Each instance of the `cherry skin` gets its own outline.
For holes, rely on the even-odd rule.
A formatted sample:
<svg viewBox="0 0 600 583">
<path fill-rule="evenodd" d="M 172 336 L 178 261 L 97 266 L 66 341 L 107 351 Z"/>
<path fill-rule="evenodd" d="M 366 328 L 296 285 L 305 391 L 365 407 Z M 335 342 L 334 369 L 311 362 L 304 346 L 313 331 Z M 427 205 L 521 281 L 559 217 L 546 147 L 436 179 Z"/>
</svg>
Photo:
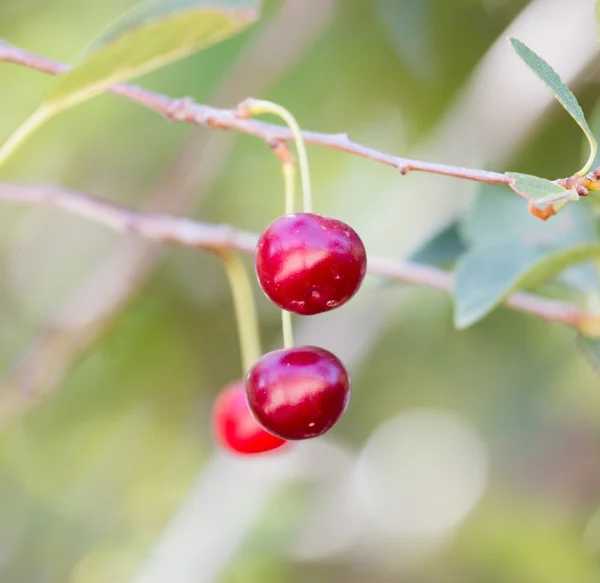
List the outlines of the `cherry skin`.
<svg viewBox="0 0 600 583">
<path fill-rule="evenodd" d="M 261 425 L 269 432 L 285 440 L 302 440 L 319 436 L 331 429 L 345 411 L 350 397 L 350 379 L 343 365 L 337 357 L 323 349 L 310 346 L 278 350 L 265 354 L 250 370 L 245 381 L 248 404 L 252 412 Z"/>
<path fill-rule="evenodd" d="M 313 315 L 334 309 L 344 304 L 358 291 L 366 272 L 367 258 L 365 248 L 358 234 L 346 224 L 338 220 L 311 213 L 293 213 L 279 217 L 271 223 L 259 238 L 255 259 L 256 273 L 261 287 L 268 298 L 282 309 L 301 315 Z"/>
<path fill-rule="evenodd" d="M 257 454 L 273 450 L 278 448 L 285 444 L 285 440 L 270 434 L 256 421 L 248 407 L 243 381 L 239 381 L 226 386 L 213 404 L 213 432 L 218 443 L 225 449 L 231 452 L 244 455 Z"/>
</svg>

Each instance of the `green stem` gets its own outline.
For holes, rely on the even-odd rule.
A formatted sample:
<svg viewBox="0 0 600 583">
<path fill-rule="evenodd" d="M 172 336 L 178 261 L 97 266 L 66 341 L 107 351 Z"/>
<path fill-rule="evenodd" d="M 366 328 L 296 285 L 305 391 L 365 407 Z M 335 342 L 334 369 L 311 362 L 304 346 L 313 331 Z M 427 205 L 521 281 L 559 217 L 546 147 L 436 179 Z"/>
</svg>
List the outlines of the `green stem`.
<svg viewBox="0 0 600 583">
<path fill-rule="evenodd" d="M 262 100 L 252 100 L 247 103 L 248 111 L 253 115 L 264 113 L 270 113 L 279 116 L 288 126 L 293 134 L 298 154 L 298 161 L 300 169 L 303 201 L 303 207 L 305 212 L 312 212 L 312 199 L 309 168 L 307 155 L 305 146 L 301 131 L 294 116 L 285 108 L 275 103 Z"/>
<path fill-rule="evenodd" d="M 285 214 L 289 214 L 294 212 L 295 192 L 295 167 L 293 162 L 287 162 L 282 164 L 282 168 L 283 172 L 285 189 Z"/>
<path fill-rule="evenodd" d="M 295 166 L 293 162 L 287 162 L 282 164 L 282 169 L 284 178 L 285 190 L 285 213 L 288 214 L 294 212 L 295 192 Z M 282 326 L 283 342 L 284 348 L 292 348 L 294 344 L 293 337 L 292 314 L 286 310 L 282 310 Z"/>
<path fill-rule="evenodd" d="M 288 349 L 294 346 L 293 332 L 292 321 L 292 317 L 291 313 L 285 310 L 281 310 L 282 314 L 282 322 L 283 344 L 284 348 Z"/>
<path fill-rule="evenodd" d="M 252 100 L 247 103 L 249 113 L 253 115 L 264 113 L 269 113 L 279 116 L 289 127 L 293 134 L 298 154 L 298 161 L 300 169 L 304 212 L 312 212 L 312 199 L 308 161 L 305 145 L 300 129 L 294 117 L 288 110 L 277 104 L 262 100 Z M 294 212 L 295 168 L 293 162 L 284 162 L 282 166 L 285 188 L 285 214 Z M 292 348 L 294 344 L 293 335 L 292 316 L 290 312 L 282 309 L 282 322 L 283 344 L 285 348 Z"/>
<path fill-rule="evenodd" d="M 262 354 L 260 342 L 260 337 L 255 306 L 251 284 L 243 264 L 234 252 L 227 251 L 220 251 L 218 254 L 224 265 L 232 293 L 237 323 L 241 357 L 244 377 L 245 375 Z"/>
</svg>

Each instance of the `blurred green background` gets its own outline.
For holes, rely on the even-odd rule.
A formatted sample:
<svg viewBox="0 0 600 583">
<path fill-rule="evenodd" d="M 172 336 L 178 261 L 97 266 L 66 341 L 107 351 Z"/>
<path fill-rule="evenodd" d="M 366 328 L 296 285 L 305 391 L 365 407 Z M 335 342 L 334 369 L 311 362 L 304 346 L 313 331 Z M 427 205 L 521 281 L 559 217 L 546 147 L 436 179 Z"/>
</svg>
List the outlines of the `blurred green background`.
<svg viewBox="0 0 600 583">
<path fill-rule="evenodd" d="M 295 323 L 298 341 L 318 344 L 337 353 L 353 373 L 353 398 L 345 417 L 326 438 L 298 444 L 287 453 L 243 461 L 216 451 L 210 432 L 210 407 L 220 388 L 241 375 L 235 323 L 228 285 L 218 260 L 208 253 L 172 246 L 157 250 L 55 209 L 0 206 L 0 365 L 7 378 L 0 394 L 0 581 L 10 583 L 224 582 L 257 583 L 343 581 L 574 583 L 600 580 L 600 381 L 576 346 L 573 331 L 501 309 L 465 332 L 454 331 L 450 299 L 436 292 L 370 279 L 353 301 L 336 312 Z M 227 108 L 250 96 L 272 99 L 290 108 L 305 129 L 350 133 L 354 139 L 397 154 L 497 170 L 519 170 L 554 178 L 575 172 L 584 148 L 578 128 L 526 72 L 504 39 L 514 33 L 547 58 L 574 88 L 587 114 L 593 115 L 598 92 L 593 0 L 275 0 L 264 3 L 264 19 L 241 35 L 140 80 L 143 86 Z M 283 210 L 282 183 L 278 161 L 264 144 L 250 137 L 177 125 L 113 96 L 102 96 L 57 117 L 30 140 L 3 170 L 3 180 L 59 184 L 139 209 L 146 206 L 258 232 Z M 399 176 L 387 167 L 325 149 L 309 148 L 316 211 L 346 220 L 360 232 L 371 254 L 405 257 L 443 224 L 467 210 L 477 192 L 474 184 L 426 175 Z M 0 0 L 0 37 L 39 54 L 69 62 L 134 0 Z M 0 63 L 0 136 L 7 136 L 36 106 L 50 82 L 44 74 Z M 264 345 L 280 345 L 280 316 L 257 289 Z M 50 392 L 40 402 L 14 397 L 15 383 L 29 392 Z"/>
</svg>

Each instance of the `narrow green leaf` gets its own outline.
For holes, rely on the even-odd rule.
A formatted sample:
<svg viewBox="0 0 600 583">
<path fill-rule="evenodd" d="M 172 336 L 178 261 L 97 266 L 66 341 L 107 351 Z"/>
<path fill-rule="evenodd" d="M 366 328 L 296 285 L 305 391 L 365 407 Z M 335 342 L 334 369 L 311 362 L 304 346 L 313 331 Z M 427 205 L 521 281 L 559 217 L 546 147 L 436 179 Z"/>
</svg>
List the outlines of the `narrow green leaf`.
<svg viewBox="0 0 600 583">
<path fill-rule="evenodd" d="M 516 237 L 509 232 L 503 236 L 499 234 L 483 240 L 469 249 L 458 262 L 453 293 L 455 305 L 455 325 L 459 328 L 468 327 L 488 314 L 515 290 L 535 286 L 559 274 L 566 268 L 600 255 L 600 244 L 593 220 L 583 207 L 570 207 L 558 216 L 550 228 L 523 231 Z"/>
<path fill-rule="evenodd" d="M 597 140 L 600 135 L 600 99 L 596 103 L 590 116 L 590 126 L 594 135 Z M 588 150 L 587 140 L 582 140 L 582 160 L 584 160 L 587 155 L 587 148 Z M 592 163 L 591 168 L 595 168 L 600 167 L 600 153 L 597 153 L 595 158 Z"/>
<path fill-rule="evenodd" d="M 259 16 L 260 0 L 145 0 L 136 6 L 106 31 L 92 47 L 79 65 L 60 77 L 41 106 L 5 143 L 0 150 L 0 165 L 30 135 L 45 122 L 63 110 L 83 102 L 105 91 L 115 84 L 129 80 L 152 71 L 197 52 L 238 32 L 256 20 Z"/>
<path fill-rule="evenodd" d="M 534 199 L 540 199 L 552 196 L 563 197 L 569 194 L 567 190 L 555 183 L 540 177 L 532 175 L 510 172 L 505 174 L 516 181 L 511 188 Z"/>
<path fill-rule="evenodd" d="M 410 255 L 409 260 L 419 263 L 434 266 L 445 266 L 453 263 L 468 249 L 460 234 L 458 220 L 449 224 L 425 242 Z"/>
<path fill-rule="evenodd" d="M 518 39 L 512 37 L 508 40 L 516 53 L 524 62 L 550 90 L 555 97 L 579 125 L 587 137 L 590 147 L 590 155 L 585 165 L 577 174 L 584 175 L 590 168 L 596 155 L 598 147 L 597 142 L 586 120 L 582 110 L 575 96 L 565 84 L 560 77 L 548 63 Z"/>
<path fill-rule="evenodd" d="M 116 23 L 93 45 L 93 49 L 81 64 L 61 78 L 47 100 L 53 107 L 63 108 L 85 100 L 104 91 L 112 85 L 144 74 L 190 55 L 236 33 L 258 18 L 259 6 L 257 0 L 147 0 L 136 6 Z"/>
</svg>

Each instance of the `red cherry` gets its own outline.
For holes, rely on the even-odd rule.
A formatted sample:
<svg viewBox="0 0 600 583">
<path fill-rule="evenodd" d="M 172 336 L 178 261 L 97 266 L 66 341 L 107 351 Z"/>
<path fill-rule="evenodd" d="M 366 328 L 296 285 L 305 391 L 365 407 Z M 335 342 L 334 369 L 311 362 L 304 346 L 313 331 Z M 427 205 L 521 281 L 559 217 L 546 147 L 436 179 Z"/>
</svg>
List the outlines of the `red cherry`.
<svg viewBox="0 0 600 583">
<path fill-rule="evenodd" d="M 301 315 L 313 315 L 337 308 L 349 300 L 358 290 L 365 276 L 367 260 L 365 248 L 358 234 L 346 224 L 338 220 L 311 213 L 293 213 L 276 218 L 260 236 L 255 257 L 255 268 L 260 285 L 269 299 L 283 309 Z"/>
<path fill-rule="evenodd" d="M 346 409 L 350 395 L 350 379 L 343 365 L 337 357 L 324 349 L 308 346 L 273 351 L 265 355 L 250 369 L 245 382 L 248 404 L 255 417 L 268 432 L 287 440 L 299 440 L 311 438 L 324 434 L 336 423 Z"/>
<path fill-rule="evenodd" d="M 262 453 L 278 448 L 285 444 L 284 440 L 269 433 L 263 429 L 253 416 L 248 407 L 243 381 L 239 381 L 226 386 L 216 400 L 213 409 L 213 431 L 216 439 L 222 447 L 232 452 L 245 455 Z"/>
</svg>

